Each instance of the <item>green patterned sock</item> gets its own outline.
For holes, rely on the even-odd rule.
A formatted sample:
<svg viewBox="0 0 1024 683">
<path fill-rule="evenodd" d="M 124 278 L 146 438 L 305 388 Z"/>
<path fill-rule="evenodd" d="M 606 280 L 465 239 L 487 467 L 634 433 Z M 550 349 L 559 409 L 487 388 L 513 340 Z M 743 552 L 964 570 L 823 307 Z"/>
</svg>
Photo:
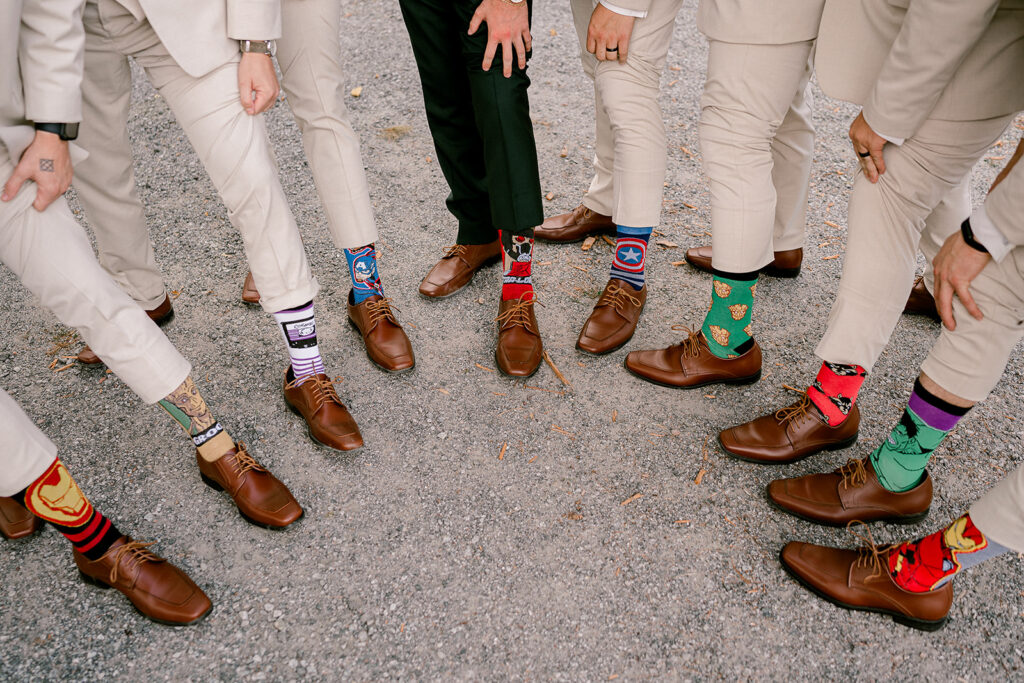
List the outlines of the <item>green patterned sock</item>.
<svg viewBox="0 0 1024 683">
<path fill-rule="evenodd" d="M 757 283 L 757 272 L 742 274 L 725 273 L 715 270 L 713 277 L 713 286 L 711 306 L 703 323 L 702 330 L 710 351 L 719 358 L 732 358 L 744 354 L 752 345 L 751 325 L 753 304 Z"/>
</svg>

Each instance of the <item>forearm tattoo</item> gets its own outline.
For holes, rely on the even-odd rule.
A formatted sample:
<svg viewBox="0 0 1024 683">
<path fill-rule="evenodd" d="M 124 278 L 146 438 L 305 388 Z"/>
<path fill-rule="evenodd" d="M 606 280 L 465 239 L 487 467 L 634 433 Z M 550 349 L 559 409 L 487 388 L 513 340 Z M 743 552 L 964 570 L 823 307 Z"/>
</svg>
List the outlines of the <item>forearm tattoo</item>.
<svg viewBox="0 0 1024 683">
<path fill-rule="evenodd" d="M 47 172 L 55 172 L 54 159 L 40 159 L 39 165 L 40 167 L 40 171 Z"/>
</svg>

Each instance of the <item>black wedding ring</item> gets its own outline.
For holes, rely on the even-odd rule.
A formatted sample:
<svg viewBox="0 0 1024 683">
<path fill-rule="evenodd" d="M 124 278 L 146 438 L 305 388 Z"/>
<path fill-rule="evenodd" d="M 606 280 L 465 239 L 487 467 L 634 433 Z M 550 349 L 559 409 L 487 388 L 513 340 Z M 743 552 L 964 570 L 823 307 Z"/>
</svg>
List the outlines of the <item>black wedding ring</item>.
<svg viewBox="0 0 1024 683">
<path fill-rule="evenodd" d="M 862 153 L 858 152 L 858 156 L 862 158 L 866 158 L 870 156 L 870 152 L 866 152 Z"/>
</svg>

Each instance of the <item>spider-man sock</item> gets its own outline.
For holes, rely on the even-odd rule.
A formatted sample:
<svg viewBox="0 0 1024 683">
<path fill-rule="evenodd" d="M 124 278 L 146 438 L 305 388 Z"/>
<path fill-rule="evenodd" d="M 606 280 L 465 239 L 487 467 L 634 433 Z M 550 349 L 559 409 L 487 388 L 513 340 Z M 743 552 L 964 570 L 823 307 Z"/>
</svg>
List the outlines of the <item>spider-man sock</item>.
<svg viewBox="0 0 1024 683">
<path fill-rule="evenodd" d="M 14 495 L 13 499 L 25 506 L 32 514 L 50 523 L 71 542 L 74 548 L 91 560 L 99 559 L 122 534 L 111 522 L 95 509 L 79 488 L 59 458 L 55 459 L 45 473 L 23 490 Z"/>
<path fill-rule="evenodd" d="M 499 230 L 499 238 L 502 248 L 503 280 L 501 294 L 501 300 L 511 300 L 520 299 L 529 300 L 535 297 L 532 281 L 532 251 L 535 240 L 530 236 L 514 234 L 506 230 Z"/>
<path fill-rule="evenodd" d="M 949 581 L 962 570 L 1007 552 L 1009 549 L 986 537 L 975 525 L 968 512 L 956 520 L 946 528 L 916 541 L 904 543 L 889 553 L 889 571 L 895 583 L 905 590 L 918 593 L 937 589 Z"/>
<path fill-rule="evenodd" d="M 752 311 L 758 276 L 757 272 L 739 274 L 713 270 L 711 305 L 702 326 L 702 331 L 709 349 L 713 355 L 725 359 L 734 358 L 747 352 L 754 344 L 751 333 Z"/>
<path fill-rule="evenodd" d="M 931 455 L 970 408 L 955 406 L 935 396 L 926 390 L 917 380 L 907 406 L 899 422 L 885 441 L 871 453 L 870 458 L 880 484 L 889 491 L 898 492 L 908 491 L 919 484 Z"/>
<path fill-rule="evenodd" d="M 827 424 L 834 427 L 842 423 L 846 418 L 855 403 L 858 393 L 867 375 L 866 371 L 862 366 L 834 363 L 824 361 L 813 383 L 807 390 L 808 397 L 821 413 Z"/>
</svg>

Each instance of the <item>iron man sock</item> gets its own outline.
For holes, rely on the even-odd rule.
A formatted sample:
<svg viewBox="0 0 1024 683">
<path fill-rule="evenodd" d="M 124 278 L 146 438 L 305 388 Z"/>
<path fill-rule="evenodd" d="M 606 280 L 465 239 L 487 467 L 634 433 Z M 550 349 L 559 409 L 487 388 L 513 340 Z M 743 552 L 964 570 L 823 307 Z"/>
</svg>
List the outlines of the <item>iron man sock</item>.
<svg viewBox="0 0 1024 683">
<path fill-rule="evenodd" d="M 807 390 L 808 397 L 821 413 L 827 424 L 834 427 L 842 423 L 846 418 L 855 403 L 858 393 L 867 375 L 866 371 L 862 366 L 834 363 L 824 361 L 813 383 Z"/>
<path fill-rule="evenodd" d="M 502 248 L 503 277 L 501 295 L 502 300 L 532 299 L 534 295 L 532 280 L 532 251 L 534 243 L 534 238 L 523 235 L 517 235 L 505 230 L 499 230 L 499 238 Z"/>
<path fill-rule="evenodd" d="M 975 525 L 968 512 L 945 528 L 916 541 L 904 543 L 889 553 L 889 571 L 895 583 L 905 590 L 912 592 L 926 592 L 937 589 L 953 578 L 960 571 L 1007 552 L 1009 549 L 987 538 Z"/>
<path fill-rule="evenodd" d="M 81 491 L 62 462 L 57 457 L 46 472 L 13 498 L 24 505 L 32 514 L 50 523 L 71 542 L 74 548 L 91 560 L 99 559 L 122 534 L 112 522 L 95 509 Z"/>
</svg>

